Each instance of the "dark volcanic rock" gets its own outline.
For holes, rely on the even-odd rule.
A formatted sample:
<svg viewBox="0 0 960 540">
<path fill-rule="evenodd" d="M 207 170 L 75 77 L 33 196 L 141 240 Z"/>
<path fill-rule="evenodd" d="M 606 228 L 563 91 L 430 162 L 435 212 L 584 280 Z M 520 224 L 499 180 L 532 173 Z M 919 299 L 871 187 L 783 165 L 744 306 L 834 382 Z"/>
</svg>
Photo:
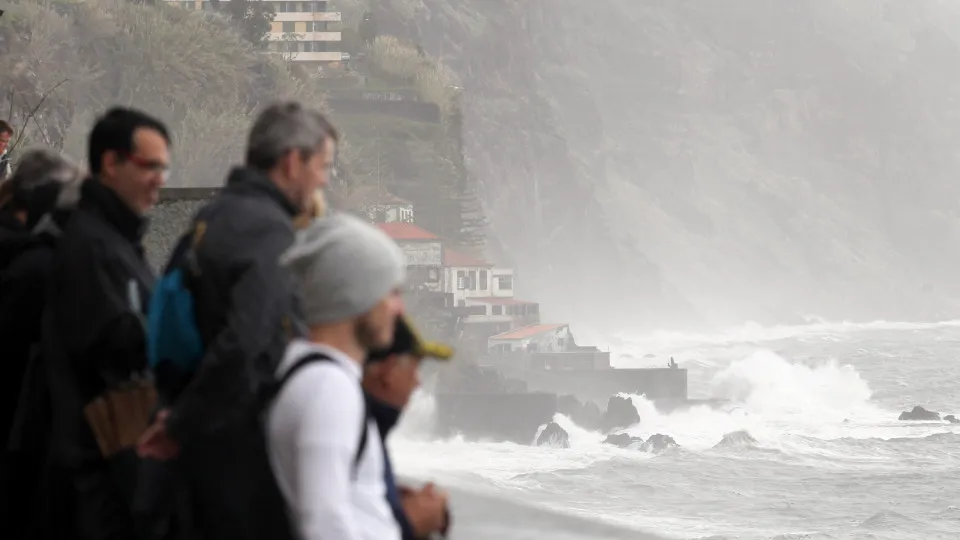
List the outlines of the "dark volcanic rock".
<svg viewBox="0 0 960 540">
<path fill-rule="evenodd" d="M 673 438 L 667 435 L 659 434 L 654 434 L 645 441 L 641 447 L 642 450 L 649 452 L 657 453 L 662 452 L 670 448 L 677 447 L 679 446 Z"/>
<path fill-rule="evenodd" d="M 610 434 L 604 439 L 603 444 L 608 444 L 623 448 L 628 448 L 632 446 L 644 445 L 644 439 L 641 437 L 633 437 L 625 433 Z"/>
<path fill-rule="evenodd" d="M 929 411 L 920 406 L 916 406 L 910 411 L 906 411 L 902 412 L 898 419 L 902 421 L 921 421 L 940 420 L 940 416 L 938 412 Z"/>
<path fill-rule="evenodd" d="M 536 446 L 549 446 L 563 448 L 569 448 L 570 446 L 568 433 L 555 422 L 549 422 L 542 431 L 536 441 Z"/>
<path fill-rule="evenodd" d="M 633 404 L 631 399 L 618 396 L 612 396 L 609 400 L 603 419 L 603 429 L 606 431 L 628 427 L 636 424 L 640 422 L 640 416 Z"/>
<path fill-rule="evenodd" d="M 713 448 L 725 448 L 751 446 L 755 445 L 757 442 L 747 431 L 741 430 L 725 434 L 722 438 L 720 442 L 716 444 Z"/>
<path fill-rule="evenodd" d="M 603 414 L 599 407 L 593 402 L 588 400 L 587 402 L 583 403 L 573 396 L 560 396 L 558 399 L 558 412 L 565 415 L 569 418 L 578 426 L 585 429 L 597 431 L 603 429 Z"/>
<path fill-rule="evenodd" d="M 959 421 L 954 415 L 947 415 L 942 419 L 952 424 L 955 424 L 960 423 L 960 419 Z"/>
</svg>

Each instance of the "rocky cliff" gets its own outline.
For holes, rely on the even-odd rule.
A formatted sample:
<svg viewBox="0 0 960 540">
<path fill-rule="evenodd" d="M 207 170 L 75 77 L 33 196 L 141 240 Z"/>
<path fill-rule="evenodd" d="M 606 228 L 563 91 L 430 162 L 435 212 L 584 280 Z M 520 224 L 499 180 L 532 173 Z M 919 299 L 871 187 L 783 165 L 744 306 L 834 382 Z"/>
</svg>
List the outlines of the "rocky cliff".
<svg viewBox="0 0 960 540">
<path fill-rule="evenodd" d="M 667 0 L 614 0 L 587 3 L 568 0 L 383 0 L 375 8 L 381 30 L 414 39 L 456 68 L 465 84 L 467 163 L 483 183 L 486 206 L 495 236 L 520 269 L 524 294 L 541 299 L 549 316 L 626 330 L 648 327 L 726 326 L 750 320 L 766 323 L 792 322 L 810 314 L 832 319 L 926 319 L 960 316 L 960 283 L 953 277 L 960 259 L 958 119 L 956 63 L 960 60 L 960 5 L 944 2 L 798 0 L 794 2 Z M 343 0 L 347 13 L 360 2 Z"/>
</svg>

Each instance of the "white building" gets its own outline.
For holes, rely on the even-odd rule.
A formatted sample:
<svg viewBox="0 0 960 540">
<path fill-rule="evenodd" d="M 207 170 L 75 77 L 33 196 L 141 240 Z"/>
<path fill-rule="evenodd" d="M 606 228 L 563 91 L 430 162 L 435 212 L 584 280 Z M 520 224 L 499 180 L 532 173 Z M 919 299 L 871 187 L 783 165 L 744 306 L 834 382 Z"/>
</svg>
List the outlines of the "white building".
<svg viewBox="0 0 960 540">
<path fill-rule="evenodd" d="M 302 64 L 306 67 L 318 67 L 326 64 L 343 61 L 342 44 L 342 34 L 339 27 L 342 17 L 340 12 L 328 11 L 330 2 L 323 0 L 299 1 L 275 0 L 261 0 L 272 5 L 275 11 L 275 17 L 271 25 L 269 36 L 269 49 L 282 55 L 288 60 Z M 188 10 L 197 10 L 212 11 L 212 2 L 201 0 L 166 0 L 168 4 L 177 5 Z M 226 3 L 231 0 L 219 0 Z"/>
<path fill-rule="evenodd" d="M 273 4 L 276 13 L 269 35 L 271 50 L 282 54 L 291 61 L 310 67 L 316 67 L 333 62 L 343 61 L 342 44 L 342 35 L 339 24 L 342 19 L 341 13 L 329 10 L 331 2 L 324 0 L 300 1 L 274 0 L 261 0 Z"/>
<path fill-rule="evenodd" d="M 511 352 L 528 352 L 551 353 L 566 352 L 572 339 L 568 324 L 543 324 L 523 327 L 492 336 L 488 339 L 490 351 Z"/>
<path fill-rule="evenodd" d="M 403 252 L 408 271 L 408 282 L 411 287 L 423 288 L 429 291 L 441 291 L 442 287 L 441 273 L 443 248 L 441 238 L 411 223 L 397 222 L 379 223 L 376 225 L 398 243 Z"/>
<path fill-rule="evenodd" d="M 468 298 L 513 298 L 513 269 L 497 268 L 492 264 L 450 248 L 445 248 L 443 253 L 444 291 L 453 295 L 453 304 L 457 306 L 465 306 Z"/>
<path fill-rule="evenodd" d="M 344 203 L 346 207 L 359 213 L 374 223 L 394 223 L 399 222 L 414 223 L 414 210 L 411 202 L 392 194 L 385 190 L 370 186 L 358 186 L 350 192 L 345 199 Z"/>
</svg>

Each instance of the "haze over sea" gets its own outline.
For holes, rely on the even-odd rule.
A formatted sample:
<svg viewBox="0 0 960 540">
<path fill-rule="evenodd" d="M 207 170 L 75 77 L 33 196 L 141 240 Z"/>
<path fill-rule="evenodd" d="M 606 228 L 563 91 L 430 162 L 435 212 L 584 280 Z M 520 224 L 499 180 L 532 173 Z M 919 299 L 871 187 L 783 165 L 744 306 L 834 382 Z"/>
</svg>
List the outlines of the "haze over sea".
<svg viewBox="0 0 960 540">
<path fill-rule="evenodd" d="M 960 414 L 960 322 L 925 324 L 881 322 L 862 324 L 817 322 L 802 326 L 763 328 L 752 324 L 718 335 L 665 334 L 606 337 L 618 366 L 661 366 L 670 355 L 690 370 L 690 397 L 718 397 L 730 400 L 722 409 L 698 408 L 665 416 L 641 396 L 632 396 L 642 421 L 627 431 L 642 436 L 660 433 L 672 436 L 682 446 L 659 455 L 601 445 L 602 435 L 583 430 L 561 415 L 556 419 L 571 435 L 571 449 L 525 447 L 512 444 L 433 440 L 429 435 L 433 404 L 428 395 L 418 396 L 391 443 L 399 473 L 421 480 L 433 480 L 452 489 L 455 507 L 455 538 L 554 538 L 577 539 L 661 537 L 691 539 L 776 539 L 927 540 L 960 538 L 960 426 L 941 422 L 900 422 L 897 415 L 917 404 L 944 414 Z M 757 443 L 714 448 L 726 432 L 748 431 Z"/>
</svg>

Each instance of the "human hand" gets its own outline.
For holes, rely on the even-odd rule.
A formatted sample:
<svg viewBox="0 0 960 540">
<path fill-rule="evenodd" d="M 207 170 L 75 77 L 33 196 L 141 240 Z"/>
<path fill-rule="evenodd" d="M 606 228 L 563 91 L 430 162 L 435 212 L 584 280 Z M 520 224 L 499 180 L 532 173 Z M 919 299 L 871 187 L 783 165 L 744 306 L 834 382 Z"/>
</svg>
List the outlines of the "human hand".
<svg viewBox="0 0 960 540">
<path fill-rule="evenodd" d="M 166 428 L 166 420 L 171 412 L 165 408 L 158 413 L 154 422 L 141 436 L 137 444 L 137 454 L 142 458 L 149 458 L 161 461 L 166 461 L 175 458 L 179 452 L 179 445 L 169 435 Z"/>
</svg>

